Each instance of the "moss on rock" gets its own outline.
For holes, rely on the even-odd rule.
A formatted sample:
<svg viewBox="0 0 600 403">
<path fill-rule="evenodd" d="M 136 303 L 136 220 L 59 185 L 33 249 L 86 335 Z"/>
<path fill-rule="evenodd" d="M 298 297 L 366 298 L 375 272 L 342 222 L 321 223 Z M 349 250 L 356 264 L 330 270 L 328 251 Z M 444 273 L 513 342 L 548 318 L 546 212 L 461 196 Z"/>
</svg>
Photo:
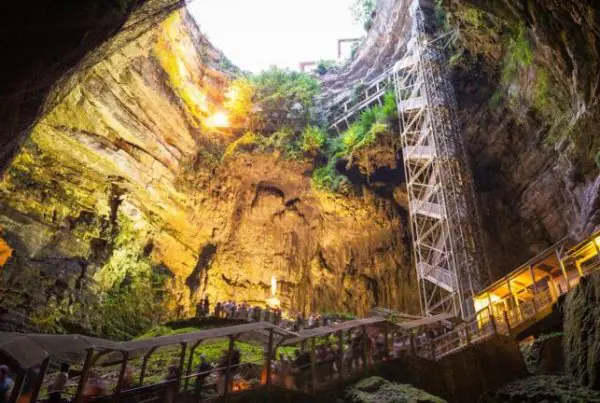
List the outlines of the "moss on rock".
<svg viewBox="0 0 600 403">
<path fill-rule="evenodd" d="M 442 403 L 446 401 L 408 384 L 403 384 L 393 383 L 379 377 L 371 377 L 362 380 L 351 387 L 347 389 L 346 393 L 351 402 L 358 403 L 411 403 L 415 402 L 428 403 Z"/>
</svg>

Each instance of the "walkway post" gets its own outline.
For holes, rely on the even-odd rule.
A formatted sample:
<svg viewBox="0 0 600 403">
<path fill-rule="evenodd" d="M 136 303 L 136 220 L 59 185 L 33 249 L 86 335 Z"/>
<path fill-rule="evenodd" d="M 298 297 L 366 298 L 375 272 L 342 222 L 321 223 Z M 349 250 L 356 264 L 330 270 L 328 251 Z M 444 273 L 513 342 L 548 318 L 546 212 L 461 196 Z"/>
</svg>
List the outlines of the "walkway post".
<svg viewBox="0 0 600 403">
<path fill-rule="evenodd" d="M 434 339 L 430 334 L 429 336 L 431 359 L 435 361 L 436 356 L 435 353 L 435 344 Z"/>
<path fill-rule="evenodd" d="M 91 366 L 93 362 L 93 353 L 94 353 L 93 349 L 88 349 L 87 351 L 85 360 L 82 369 L 77 389 L 75 395 L 75 400 L 78 401 L 82 395 L 86 382 L 88 373 Z M 34 395 L 30 401 L 35 402 Z"/>
<path fill-rule="evenodd" d="M 316 390 L 316 384 L 317 380 L 316 373 L 316 351 L 315 353 L 316 345 L 316 337 L 313 337 L 311 340 L 310 360 L 311 374 L 311 394 L 315 396 Z"/>
<path fill-rule="evenodd" d="M 192 369 L 193 363 L 194 354 L 196 349 L 202 341 L 199 341 L 194 344 L 190 350 L 189 357 L 188 365 L 187 366 L 186 375 L 184 383 L 184 392 L 187 393 L 187 391 L 189 384 L 189 377 Z"/>
<path fill-rule="evenodd" d="M 490 308 L 490 317 L 493 330 L 494 335 L 498 335 L 497 330 L 495 319 L 495 318 L 491 309 L 491 306 Z"/>
<path fill-rule="evenodd" d="M 584 276 L 581 266 L 581 264 L 575 259 L 573 259 L 579 276 L 580 278 Z"/>
<path fill-rule="evenodd" d="M 595 237 L 592 241 L 591 241 L 595 248 L 597 254 L 596 255 L 597 261 L 600 262 L 600 247 L 597 242 Z M 598 239 L 600 239 L 599 237 Z"/>
<path fill-rule="evenodd" d="M 181 343 L 181 351 L 179 364 L 179 368 L 175 382 L 174 392 L 175 394 L 175 399 L 179 393 L 185 364 L 185 360 L 187 347 L 187 343 Z"/>
<path fill-rule="evenodd" d="M 267 396 L 270 397 L 271 391 L 272 380 L 271 379 L 271 370 L 273 355 L 277 356 L 273 349 L 273 344 L 274 332 L 272 328 L 269 331 L 269 335 L 267 351 L 266 364 L 266 378 L 267 392 Z"/>
<path fill-rule="evenodd" d="M 19 372 L 18 376 L 14 383 L 11 395 L 10 394 L 8 402 L 11 403 L 15 403 L 19 397 L 27 373 L 27 369 L 22 368 Z"/>
<path fill-rule="evenodd" d="M 537 291 L 537 287 L 535 279 L 535 277 L 532 264 L 531 266 L 530 264 L 529 267 L 530 274 L 532 278 L 532 283 L 534 295 L 533 300 L 533 306 L 535 314 L 537 314 L 538 309 L 536 301 Z"/>
<path fill-rule="evenodd" d="M 411 355 L 416 356 L 416 348 L 415 343 L 414 334 L 411 330 L 409 338 L 410 348 Z"/>
<path fill-rule="evenodd" d="M 121 364 L 121 368 L 119 374 L 119 376 L 115 392 L 113 396 L 113 401 L 117 402 L 120 400 L 120 396 L 124 377 L 127 365 L 128 358 L 129 354 L 127 351 L 123 351 L 125 352 L 122 352 L 123 358 L 123 360 Z"/>
<path fill-rule="evenodd" d="M 387 360 L 389 357 L 389 350 L 390 352 L 389 345 L 389 335 L 387 323 L 384 323 L 384 336 L 385 340 L 384 349 L 384 358 Z"/>
<path fill-rule="evenodd" d="M 338 334 L 339 337 L 338 342 L 338 360 L 337 364 L 338 370 L 338 375 L 340 387 L 343 383 L 343 332 L 341 329 Z"/>
<path fill-rule="evenodd" d="M 561 257 L 560 253 L 558 249 L 555 250 L 556 257 L 559 263 L 560 268 L 562 272 L 566 283 L 567 291 L 567 293 L 570 289 L 570 286 L 568 276 L 568 274 L 563 261 Z"/>
<path fill-rule="evenodd" d="M 466 337 L 467 346 L 468 344 L 469 346 L 471 342 L 470 325 L 469 323 L 465 323 Z"/>
<path fill-rule="evenodd" d="M 521 311 L 520 309 L 520 305 L 517 296 L 515 295 L 517 294 L 512 291 L 512 287 L 510 281 L 510 277 L 506 276 L 506 280 L 509 292 L 515 303 L 516 310 L 517 314 L 517 320 L 523 320 L 523 316 Z M 507 303 L 504 309 L 510 309 L 510 308 Z"/>
<path fill-rule="evenodd" d="M 224 390 L 224 400 L 226 403 L 230 401 L 229 400 L 230 384 L 232 383 L 231 374 L 231 367 L 234 348 L 235 340 L 234 336 L 229 336 L 229 342 L 228 355 L 226 372 Z"/>
<path fill-rule="evenodd" d="M 508 334 L 509 336 L 512 332 L 511 326 L 510 323 L 508 316 L 508 314 L 505 310 L 503 313 L 504 314 L 504 318 L 506 325 Z"/>
<path fill-rule="evenodd" d="M 362 326 L 363 336 L 363 348 L 364 358 L 363 356 L 364 364 L 364 368 L 365 374 L 368 374 L 369 354 L 370 353 L 368 347 L 368 337 L 366 324 Z"/>
<path fill-rule="evenodd" d="M 153 353 L 157 348 L 158 347 L 152 347 L 144 356 L 140 373 L 140 386 L 143 386 L 148 361 Z"/>
<path fill-rule="evenodd" d="M 35 385 L 33 390 L 32 393 L 30 401 L 31 402 L 35 403 L 39 394 L 39 392 L 42 386 L 45 375 L 49 366 L 50 360 L 50 358 L 46 358 L 42 363 L 39 371 L 38 378 Z M 76 393 L 76 399 L 78 395 Z"/>
</svg>

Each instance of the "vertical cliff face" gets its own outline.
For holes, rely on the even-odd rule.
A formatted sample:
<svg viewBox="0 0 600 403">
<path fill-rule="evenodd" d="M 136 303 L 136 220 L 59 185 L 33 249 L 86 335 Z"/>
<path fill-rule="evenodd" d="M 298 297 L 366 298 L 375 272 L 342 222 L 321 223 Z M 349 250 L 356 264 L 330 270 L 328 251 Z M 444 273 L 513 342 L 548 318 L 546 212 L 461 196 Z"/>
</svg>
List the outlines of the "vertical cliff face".
<svg viewBox="0 0 600 403">
<path fill-rule="evenodd" d="M 227 60 L 203 38 L 188 15 L 181 11 L 80 75 L 77 84 L 68 91 L 58 105 L 39 121 L 29 139 L 4 176 L 1 186 L 1 223 L 5 238 L 15 251 L 3 271 L 3 305 L 16 315 L 25 309 L 31 312 L 53 300 L 58 317 L 84 314 L 88 291 L 99 298 L 142 273 L 150 275 L 162 266 L 171 274 L 168 303 L 172 308 L 189 304 L 189 295 L 180 277 L 194 270 L 202 238 L 201 230 L 192 224 L 192 203 L 182 178 L 201 152 L 224 144 L 224 139 L 203 128 L 203 121 L 221 101 L 231 72 L 224 68 Z"/>
<path fill-rule="evenodd" d="M 461 121 L 471 155 L 488 237 L 490 256 L 500 271 L 507 270 L 565 236 L 581 237 L 591 232 L 600 225 L 600 177 L 594 160 L 600 150 L 598 130 L 598 21 L 600 10 L 594 2 L 530 2 L 526 8 L 518 2 L 444 1 L 446 24 L 459 27 L 461 36 L 452 49 L 450 62 L 453 68 Z"/>
</svg>

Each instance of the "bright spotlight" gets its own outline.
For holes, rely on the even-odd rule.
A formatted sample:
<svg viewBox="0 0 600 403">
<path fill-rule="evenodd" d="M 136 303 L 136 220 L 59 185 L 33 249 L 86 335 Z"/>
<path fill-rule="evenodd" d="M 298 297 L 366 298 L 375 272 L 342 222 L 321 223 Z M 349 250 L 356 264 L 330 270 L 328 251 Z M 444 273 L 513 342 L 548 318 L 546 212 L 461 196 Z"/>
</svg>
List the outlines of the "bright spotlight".
<svg viewBox="0 0 600 403">
<path fill-rule="evenodd" d="M 226 128 L 230 126 L 230 124 L 228 116 L 223 112 L 218 112 L 210 116 L 206 121 L 206 125 L 210 127 L 219 128 Z"/>
</svg>

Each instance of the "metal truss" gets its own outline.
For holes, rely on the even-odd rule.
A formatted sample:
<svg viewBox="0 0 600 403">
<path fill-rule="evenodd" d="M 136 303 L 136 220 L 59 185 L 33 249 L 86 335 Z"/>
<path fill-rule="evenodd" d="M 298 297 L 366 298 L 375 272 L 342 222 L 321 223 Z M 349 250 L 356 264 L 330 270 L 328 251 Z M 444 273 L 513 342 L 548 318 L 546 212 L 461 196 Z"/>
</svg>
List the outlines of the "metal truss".
<svg viewBox="0 0 600 403">
<path fill-rule="evenodd" d="M 409 202 L 409 208 L 414 256 L 419 285 L 422 312 L 427 316 L 445 312 L 466 318 L 474 313 L 473 296 L 490 280 L 482 242 L 482 234 L 471 174 L 462 138 L 457 127 L 456 102 L 453 89 L 447 72 L 443 39 L 446 35 L 435 37 L 426 32 L 423 13 L 420 8 L 418 0 L 414 0 L 410 10 L 413 23 L 411 37 L 408 43 L 406 56 L 394 65 L 393 76 L 401 129 L 401 136 Z"/>
</svg>

